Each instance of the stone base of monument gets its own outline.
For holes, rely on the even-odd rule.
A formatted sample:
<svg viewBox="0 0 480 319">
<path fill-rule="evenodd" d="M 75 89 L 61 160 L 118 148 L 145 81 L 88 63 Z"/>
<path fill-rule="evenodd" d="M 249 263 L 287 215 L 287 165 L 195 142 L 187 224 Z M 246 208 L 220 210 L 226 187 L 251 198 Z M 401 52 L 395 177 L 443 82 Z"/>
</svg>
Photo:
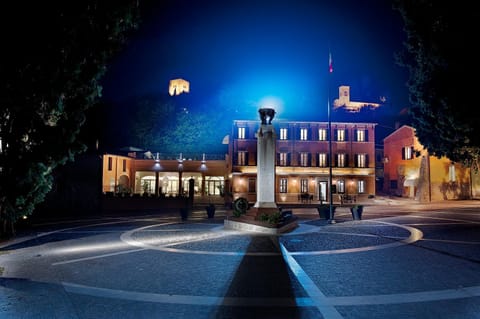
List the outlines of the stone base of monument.
<svg viewBox="0 0 480 319">
<path fill-rule="evenodd" d="M 263 233 L 268 234 L 278 234 L 290 231 L 298 227 L 297 217 L 292 215 L 291 212 L 283 212 L 282 217 L 278 222 L 274 223 L 262 220 L 261 216 L 280 213 L 279 208 L 260 208 L 252 207 L 244 214 L 238 217 L 227 214 L 227 219 L 224 220 L 224 227 L 227 229 L 242 231 Z"/>
</svg>

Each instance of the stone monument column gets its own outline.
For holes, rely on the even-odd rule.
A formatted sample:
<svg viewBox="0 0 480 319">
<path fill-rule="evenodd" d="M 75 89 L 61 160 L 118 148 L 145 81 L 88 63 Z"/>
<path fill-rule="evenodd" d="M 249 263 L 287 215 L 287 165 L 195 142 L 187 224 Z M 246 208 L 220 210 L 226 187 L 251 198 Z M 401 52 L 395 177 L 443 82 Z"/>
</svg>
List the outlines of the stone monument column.
<svg viewBox="0 0 480 319">
<path fill-rule="evenodd" d="M 275 173 L 276 151 L 276 135 L 275 130 L 271 122 L 275 114 L 275 110 L 270 108 L 263 108 L 259 110 L 261 122 L 260 128 L 256 134 L 257 140 L 257 175 L 256 186 L 257 200 L 254 206 L 256 208 L 277 208 L 275 200 Z"/>
<path fill-rule="evenodd" d="M 256 186 L 257 200 L 254 207 L 259 208 L 276 208 L 277 206 L 275 202 L 275 172 L 276 150 L 276 134 L 272 124 L 262 124 L 256 134 L 257 140 L 257 175 Z"/>
</svg>

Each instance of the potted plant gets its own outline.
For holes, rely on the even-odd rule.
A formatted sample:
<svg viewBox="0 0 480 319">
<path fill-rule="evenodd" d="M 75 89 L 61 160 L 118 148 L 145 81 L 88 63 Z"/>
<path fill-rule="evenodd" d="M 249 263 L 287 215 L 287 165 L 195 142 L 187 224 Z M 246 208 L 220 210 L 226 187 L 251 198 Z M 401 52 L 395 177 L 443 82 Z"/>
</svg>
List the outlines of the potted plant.
<svg viewBox="0 0 480 319">
<path fill-rule="evenodd" d="M 333 219 L 336 207 L 332 205 L 332 216 L 330 216 L 330 205 L 328 204 L 322 204 L 317 207 L 317 208 L 320 218 L 325 218 L 323 219 L 329 220 Z"/>
<path fill-rule="evenodd" d="M 354 205 L 350 208 L 350 212 L 351 210 L 353 220 L 361 220 L 362 218 L 363 209 L 363 205 Z"/>
<path fill-rule="evenodd" d="M 214 218 L 215 212 L 216 209 L 214 204 L 212 203 L 210 203 L 210 204 L 206 206 L 207 217 L 210 218 Z"/>
</svg>

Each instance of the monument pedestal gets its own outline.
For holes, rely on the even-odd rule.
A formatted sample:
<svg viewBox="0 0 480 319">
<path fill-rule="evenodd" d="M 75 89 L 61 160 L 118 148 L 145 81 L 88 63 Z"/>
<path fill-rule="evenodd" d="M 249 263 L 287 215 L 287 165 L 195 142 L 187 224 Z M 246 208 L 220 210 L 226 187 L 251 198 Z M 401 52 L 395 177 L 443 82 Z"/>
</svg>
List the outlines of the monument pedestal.
<svg viewBox="0 0 480 319">
<path fill-rule="evenodd" d="M 275 173 L 276 151 L 276 136 L 275 129 L 271 123 L 276 110 L 268 108 L 259 109 L 261 120 L 261 124 L 256 134 L 257 142 L 257 175 L 256 184 L 257 194 L 257 200 L 254 206 L 247 210 L 245 214 L 225 221 L 225 226 L 229 228 L 238 229 L 244 228 L 248 230 L 256 229 L 256 231 L 265 231 L 269 233 L 283 232 L 291 229 L 297 227 L 296 219 L 291 215 L 287 218 L 283 218 L 280 210 L 277 206 L 275 200 Z M 279 223 L 272 222 L 272 220 L 279 220 Z M 265 218 L 267 214 L 273 218 Z"/>
</svg>

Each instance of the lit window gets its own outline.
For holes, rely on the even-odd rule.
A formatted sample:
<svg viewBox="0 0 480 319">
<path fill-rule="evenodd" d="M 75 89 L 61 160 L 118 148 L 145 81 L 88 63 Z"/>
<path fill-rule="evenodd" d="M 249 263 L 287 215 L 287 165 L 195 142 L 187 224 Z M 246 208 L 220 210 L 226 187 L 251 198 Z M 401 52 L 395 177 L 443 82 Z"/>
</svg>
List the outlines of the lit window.
<svg viewBox="0 0 480 319">
<path fill-rule="evenodd" d="M 345 181 L 343 180 L 338 180 L 337 183 L 337 192 L 340 193 L 345 193 Z"/>
<path fill-rule="evenodd" d="M 280 140 L 287 140 L 288 138 L 288 129 L 286 128 L 281 128 L 280 131 Z"/>
<path fill-rule="evenodd" d="M 279 153 L 279 165 L 282 166 L 287 166 L 288 164 L 288 153 Z"/>
<path fill-rule="evenodd" d="M 319 153 L 318 156 L 318 166 L 321 167 L 326 167 L 327 165 L 327 154 L 325 153 Z"/>
<path fill-rule="evenodd" d="M 279 189 L 280 193 L 287 193 L 287 178 L 280 178 L 280 182 Z"/>
<path fill-rule="evenodd" d="M 357 186 L 358 190 L 358 193 L 365 193 L 365 181 L 363 180 L 358 180 Z"/>
<path fill-rule="evenodd" d="M 246 130 L 245 127 L 238 127 L 238 138 L 241 139 L 245 139 L 246 134 Z"/>
<path fill-rule="evenodd" d="M 303 152 L 301 153 L 300 154 L 300 166 L 304 167 L 309 166 L 309 153 Z"/>
<path fill-rule="evenodd" d="M 357 154 L 357 160 L 356 167 L 363 168 L 367 167 L 367 158 L 366 154 Z"/>
<path fill-rule="evenodd" d="M 300 140 L 304 140 L 304 141 L 308 140 L 308 129 L 304 128 L 301 128 L 300 131 Z"/>
<path fill-rule="evenodd" d="M 456 176 L 455 167 L 453 163 L 451 163 L 449 167 L 449 181 L 451 182 L 455 182 L 456 180 Z"/>
<path fill-rule="evenodd" d="M 403 147 L 402 150 L 402 159 L 407 160 L 413 159 L 413 147 Z"/>
<path fill-rule="evenodd" d="M 365 131 L 363 130 L 357 130 L 356 133 L 356 141 L 360 142 L 364 142 L 366 140 L 365 137 Z"/>
<path fill-rule="evenodd" d="M 300 182 L 301 193 L 307 193 L 309 192 L 308 185 L 308 179 L 301 179 Z"/>
<path fill-rule="evenodd" d="M 324 129 L 322 128 L 318 130 L 318 140 L 321 141 L 326 141 L 327 139 L 327 129 Z"/>
<path fill-rule="evenodd" d="M 239 151 L 238 154 L 238 162 L 237 160 L 238 165 L 243 165 L 241 166 L 247 165 L 246 162 L 247 162 L 246 157 L 247 159 L 247 152 L 243 151 Z"/>
<path fill-rule="evenodd" d="M 335 140 L 340 141 L 345 141 L 345 130 L 343 129 L 338 129 L 337 132 L 337 139 Z"/>
<path fill-rule="evenodd" d="M 337 167 L 345 167 L 346 165 L 346 154 L 342 154 L 344 153 L 340 154 L 337 154 Z"/>
</svg>

